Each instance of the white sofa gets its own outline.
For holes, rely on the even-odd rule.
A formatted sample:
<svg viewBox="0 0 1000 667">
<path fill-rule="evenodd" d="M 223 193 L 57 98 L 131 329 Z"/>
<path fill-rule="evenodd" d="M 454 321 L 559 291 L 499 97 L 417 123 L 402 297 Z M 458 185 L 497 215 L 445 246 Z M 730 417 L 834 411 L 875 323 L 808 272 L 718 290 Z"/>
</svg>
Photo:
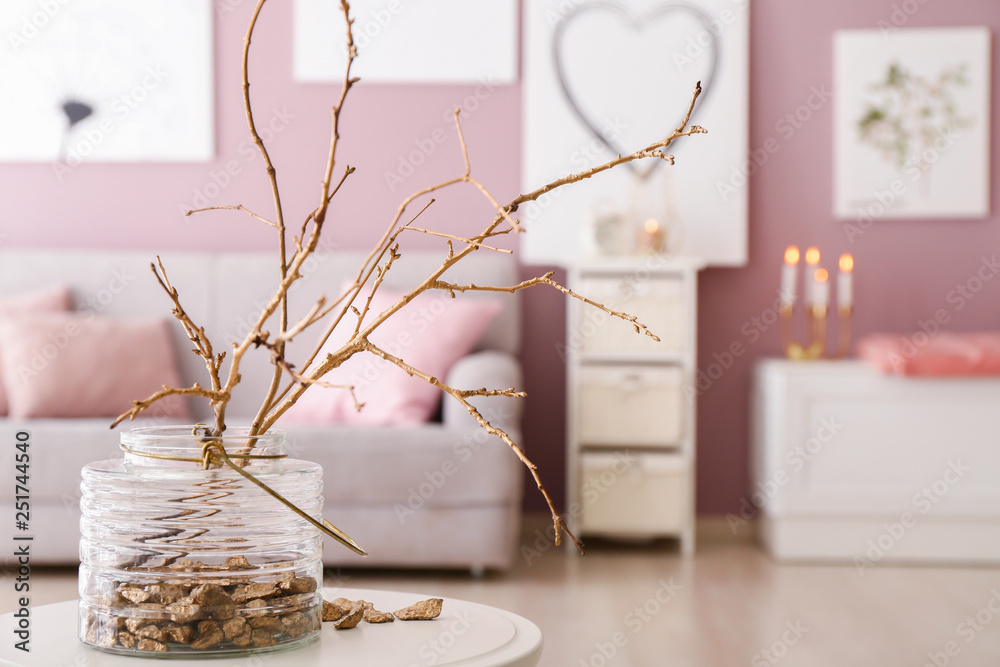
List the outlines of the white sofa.
<svg viewBox="0 0 1000 667">
<path fill-rule="evenodd" d="M 467 568 L 477 571 L 508 568 L 515 556 L 524 478 L 521 464 L 501 440 L 485 434 L 459 404 L 445 400 L 441 420 L 413 427 L 290 426 L 285 428 L 292 456 L 320 463 L 324 469 L 325 516 L 361 543 L 371 555 L 364 559 L 328 540 L 323 561 L 327 566 Z M 80 468 L 91 461 L 121 457 L 117 433 L 109 431 L 110 419 L 37 420 L 19 421 L 0 417 L 0 441 L 13 446 L 18 430 L 30 432 L 32 564 L 77 564 Z M 170 303 L 149 270 L 153 252 L 4 249 L 0 254 L 0 297 L 59 284 L 72 286 L 77 309 L 93 309 L 101 317 L 169 316 Z M 227 349 L 274 290 L 277 268 L 271 254 L 165 254 L 161 256 L 189 314 L 208 331 L 217 349 Z M 521 377 L 516 356 L 520 341 L 519 307 L 514 295 L 504 295 L 504 308 L 470 355 L 456 363 L 447 381 L 466 388 L 519 386 Z M 306 265 L 307 276 L 290 294 L 291 313 L 303 313 L 319 294 L 335 295 L 345 278 L 353 277 L 362 259 L 361 253 L 320 251 Z M 242 383 L 229 407 L 229 425 L 246 424 L 257 409 L 271 373 L 264 350 L 245 359 Z M 445 277 L 482 284 L 515 284 L 518 278 L 516 263 L 508 257 L 484 251 L 455 267 Z M 441 253 L 405 252 L 388 274 L 386 286 L 408 287 L 441 263 Z M 520 401 L 505 397 L 478 399 L 478 407 L 519 440 Z M 183 382 L 206 381 L 205 368 L 178 325 L 174 323 L 175 342 Z M 12 494 L 0 497 L 0 516 L 8 517 L 0 531 L 8 545 L 14 531 Z M 209 421 L 210 415 L 204 402 L 190 403 L 195 420 Z M 290 360 L 319 334 L 307 332 L 289 352 Z M 479 293 L 458 298 L 484 298 Z"/>
</svg>

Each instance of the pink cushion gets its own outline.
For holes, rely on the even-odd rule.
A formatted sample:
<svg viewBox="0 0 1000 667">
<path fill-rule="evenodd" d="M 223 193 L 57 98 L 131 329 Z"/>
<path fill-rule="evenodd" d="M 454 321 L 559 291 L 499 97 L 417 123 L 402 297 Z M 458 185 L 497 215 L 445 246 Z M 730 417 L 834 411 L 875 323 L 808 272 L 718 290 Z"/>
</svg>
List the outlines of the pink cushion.
<svg viewBox="0 0 1000 667">
<path fill-rule="evenodd" d="M 105 319 L 71 313 L 36 313 L 0 320 L 0 360 L 10 405 L 10 416 L 14 418 L 66 418 L 115 417 L 131 408 L 131 400 L 144 399 L 165 385 L 178 386 L 180 381 L 168 322 L 159 318 L 129 321 Z M 144 414 L 153 417 L 187 418 L 187 411 L 183 397 L 170 397 L 157 403 Z"/>
<path fill-rule="evenodd" d="M 921 332 L 906 336 L 891 334 L 873 334 L 860 339 L 857 346 L 857 358 L 870 362 L 884 372 L 912 376 L 950 376 L 995 375 L 1000 374 L 1000 333 L 939 333 L 932 338 Z"/>
<path fill-rule="evenodd" d="M 368 353 L 358 353 L 341 366 L 324 376 L 323 382 L 354 386 L 356 398 L 366 406 L 358 412 L 348 390 L 313 385 L 281 419 L 287 423 L 341 423 L 363 425 L 412 425 L 426 422 L 433 415 L 442 391 L 420 378 L 410 376 L 393 364 Z M 379 326 L 370 338 L 372 343 L 416 368 L 442 380 L 454 364 L 471 351 L 503 306 L 498 299 L 451 298 L 441 292 L 424 292 Z M 314 365 L 344 345 L 353 331 L 356 318 L 348 314 L 323 348 Z M 373 300 L 365 324 L 398 301 L 402 293 L 380 288 Z M 355 303 L 360 308 L 365 299 L 359 298 Z"/>
<path fill-rule="evenodd" d="M 1 299 L 0 300 L 0 320 L 28 313 L 43 312 L 64 312 L 70 310 L 72 298 L 71 290 L 65 286 L 57 286 Z M 1 382 L 0 385 L 0 416 L 8 415 L 8 403 L 6 393 Z"/>
</svg>

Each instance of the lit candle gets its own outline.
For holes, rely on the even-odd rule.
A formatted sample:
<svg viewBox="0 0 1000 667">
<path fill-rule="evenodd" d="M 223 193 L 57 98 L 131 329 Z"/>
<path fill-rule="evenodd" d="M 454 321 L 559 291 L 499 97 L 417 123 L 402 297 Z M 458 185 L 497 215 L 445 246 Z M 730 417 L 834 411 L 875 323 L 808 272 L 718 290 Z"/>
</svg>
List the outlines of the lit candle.
<svg viewBox="0 0 1000 667">
<path fill-rule="evenodd" d="M 640 247 L 647 252 L 656 253 L 663 253 L 665 246 L 665 234 L 658 222 L 655 218 L 648 218 L 644 223 L 642 232 L 640 235 Z"/>
<path fill-rule="evenodd" d="M 820 251 L 815 247 L 811 247 L 806 250 L 805 255 L 805 260 L 807 265 L 815 267 L 819 263 L 820 259 Z"/>
<path fill-rule="evenodd" d="M 798 247 L 794 246 L 789 246 L 785 251 L 781 277 L 780 302 L 782 307 L 789 307 L 794 304 L 796 293 L 796 287 L 800 255 Z"/>
<path fill-rule="evenodd" d="M 826 306 L 829 300 L 829 293 L 828 272 L 822 268 L 817 268 L 814 273 L 814 280 L 812 296 L 812 305 L 817 306 Z"/>
<path fill-rule="evenodd" d="M 854 263 L 852 255 L 844 253 L 839 257 L 839 269 L 837 291 L 839 309 L 847 309 L 851 308 L 853 299 L 853 282 L 852 275 Z"/>
<path fill-rule="evenodd" d="M 814 301 L 814 297 L 817 292 L 816 270 L 820 260 L 820 251 L 815 247 L 809 247 L 805 252 L 804 256 L 806 264 L 806 276 L 807 284 L 805 288 L 806 292 L 807 305 L 811 305 Z"/>
</svg>

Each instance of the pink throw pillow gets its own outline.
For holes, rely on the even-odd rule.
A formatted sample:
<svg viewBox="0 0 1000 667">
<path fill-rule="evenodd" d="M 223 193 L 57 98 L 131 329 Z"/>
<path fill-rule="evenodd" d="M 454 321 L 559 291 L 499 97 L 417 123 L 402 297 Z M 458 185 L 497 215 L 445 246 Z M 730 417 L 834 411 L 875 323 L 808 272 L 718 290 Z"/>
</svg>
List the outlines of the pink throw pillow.
<svg viewBox="0 0 1000 667">
<path fill-rule="evenodd" d="M 419 377 L 412 377 L 392 363 L 366 352 L 360 352 L 322 378 L 325 383 L 353 386 L 357 400 L 366 405 L 358 412 L 348 390 L 321 386 L 311 386 L 281 418 L 287 423 L 340 423 L 360 425 L 411 425 L 424 423 L 432 416 L 442 392 Z M 369 339 L 373 344 L 421 371 L 443 380 L 454 363 L 471 351 L 503 306 L 499 299 L 469 299 L 459 294 L 454 300 L 446 293 L 427 291 L 418 296 L 376 329 Z M 348 314 L 324 346 L 314 366 L 344 345 L 353 331 L 356 318 Z M 373 299 L 365 324 L 397 302 L 403 293 L 380 288 Z M 364 294 L 354 302 L 359 308 L 365 303 Z"/>
<path fill-rule="evenodd" d="M 70 418 L 115 417 L 130 409 L 132 400 L 143 399 L 161 389 L 163 385 L 179 386 L 180 381 L 168 322 L 162 319 L 115 320 L 71 313 L 34 313 L 0 321 L 0 358 L 4 382 L 8 390 L 11 418 Z M 154 417 L 187 418 L 187 410 L 183 397 L 173 396 L 155 403 L 145 414 Z"/>
<path fill-rule="evenodd" d="M 29 313 L 44 312 L 65 312 L 71 309 L 72 294 L 70 289 L 65 286 L 57 286 L 0 299 L 0 320 Z M 6 393 L 2 383 L 0 383 L 0 416 L 6 416 L 8 412 L 8 403 Z"/>
<path fill-rule="evenodd" d="M 961 333 L 941 332 L 931 338 L 919 332 L 908 336 L 893 334 L 870 334 L 860 339 L 856 347 L 856 356 L 878 367 L 882 372 L 913 376 L 971 376 L 1000 374 L 1000 332 Z"/>
</svg>

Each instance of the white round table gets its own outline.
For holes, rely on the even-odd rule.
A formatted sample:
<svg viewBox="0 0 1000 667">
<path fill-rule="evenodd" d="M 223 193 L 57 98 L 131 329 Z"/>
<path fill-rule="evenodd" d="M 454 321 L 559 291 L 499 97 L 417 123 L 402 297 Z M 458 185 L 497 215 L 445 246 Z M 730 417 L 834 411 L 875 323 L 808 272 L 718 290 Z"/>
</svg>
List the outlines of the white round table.
<svg viewBox="0 0 1000 667">
<path fill-rule="evenodd" d="M 536 667 L 542 654 L 542 634 L 538 627 L 523 617 L 496 608 L 445 597 L 441 615 L 432 621 L 417 621 L 370 624 L 363 622 L 351 630 L 336 630 L 331 623 L 324 623 L 319 640 L 302 648 L 259 655 L 259 664 L 266 667 L 294 667 L 371 665 L 381 667 L 422 667 L 432 665 L 455 667 Z M 30 608 L 30 654 L 14 648 L 16 620 L 11 612 L 0 616 L 0 664 L 30 667 L 133 667 L 160 664 L 172 667 L 237 667 L 245 667 L 249 664 L 247 655 L 217 659 L 172 659 L 166 662 L 109 654 L 90 648 L 77 639 L 77 600 Z M 369 600 L 379 610 L 393 611 L 433 596 L 389 591 L 339 588 L 323 590 L 324 600 L 339 597 Z"/>
</svg>

